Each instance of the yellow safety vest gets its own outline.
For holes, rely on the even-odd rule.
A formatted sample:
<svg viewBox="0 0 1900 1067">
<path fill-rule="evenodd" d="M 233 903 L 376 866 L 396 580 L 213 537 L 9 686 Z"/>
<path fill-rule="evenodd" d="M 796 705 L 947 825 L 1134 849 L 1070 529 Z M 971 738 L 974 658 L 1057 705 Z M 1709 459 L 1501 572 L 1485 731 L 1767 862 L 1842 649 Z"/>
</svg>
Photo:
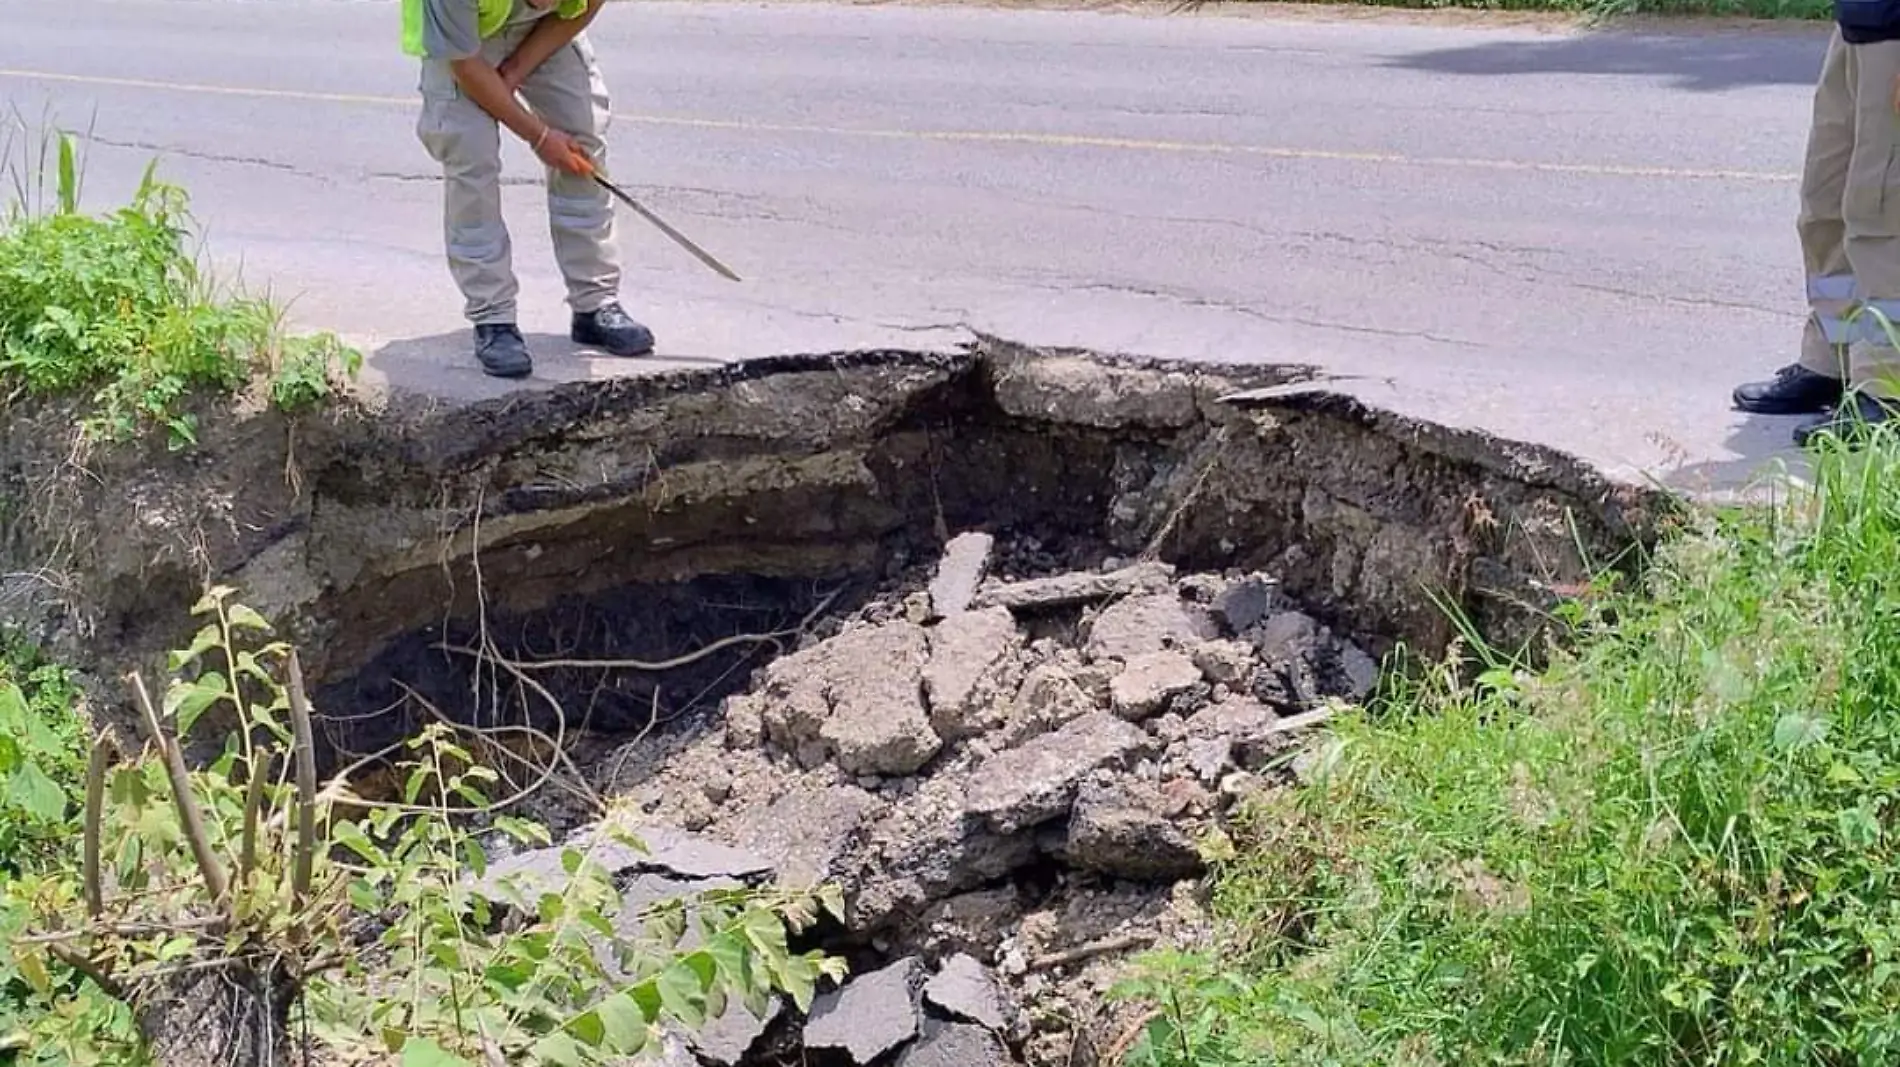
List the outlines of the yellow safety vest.
<svg viewBox="0 0 1900 1067">
<path fill-rule="evenodd" d="M 423 41 L 424 0 L 402 0 L 402 46 L 405 53 L 419 58 L 424 54 Z M 505 25 L 514 8 L 515 0 L 478 0 L 478 23 L 480 35 L 484 40 L 495 36 Z M 565 19 L 578 18 L 586 12 L 590 0 L 563 0 L 554 8 L 554 16 Z"/>
</svg>

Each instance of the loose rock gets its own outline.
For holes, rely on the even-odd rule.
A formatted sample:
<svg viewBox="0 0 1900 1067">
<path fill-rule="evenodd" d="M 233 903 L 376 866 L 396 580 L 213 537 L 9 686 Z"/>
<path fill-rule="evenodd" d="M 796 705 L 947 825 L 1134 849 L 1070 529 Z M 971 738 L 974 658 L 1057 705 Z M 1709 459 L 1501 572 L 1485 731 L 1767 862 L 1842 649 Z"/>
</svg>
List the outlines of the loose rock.
<svg viewBox="0 0 1900 1067">
<path fill-rule="evenodd" d="M 1233 765 L 1233 741 L 1224 736 L 1190 738 L 1186 743 L 1185 759 L 1188 767 L 1200 781 L 1213 785 Z"/>
<path fill-rule="evenodd" d="M 838 875 L 840 863 L 867 820 L 883 806 L 876 796 L 856 786 L 841 784 L 828 787 L 801 781 L 768 805 L 744 812 L 723 827 L 721 834 L 750 851 L 776 858 L 781 885 L 806 888 Z"/>
<path fill-rule="evenodd" d="M 910 957 L 852 979 L 841 989 L 815 997 L 803 1040 L 808 1048 L 840 1050 L 861 1067 L 869 1067 L 875 1060 L 918 1036 L 920 1020 L 919 990 L 925 969 L 920 959 Z"/>
<path fill-rule="evenodd" d="M 852 774 L 904 775 L 916 772 L 940 751 L 944 742 L 933 730 L 923 703 L 921 675 L 927 656 L 925 630 L 906 620 L 853 630 L 775 663 L 768 670 L 764 723 L 770 737 L 809 760 L 823 751 L 834 753 L 838 766 Z M 815 749 L 813 741 L 823 742 L 824 750 Z"/>
<path fill-rule="evenodd" d="M 783 1000 L 775 996 L 768 1000 L 766 1016 L 762 1019 L 754 1016 L 739 997 L 729 998 L 725 1014 L 706 1023 L 700 1030 L 685 1035 L 684 1040 L 701 1061 L 714 1067 L 737 1067 L 745 1061 L 753 1046 L 785 1009 Z"/>
<path fill-rule="evenodd" d="M 1376 687 L 1379 676 L 1379 665 L 1370 655 L 1354 644 L 1347 642 L 1342 644 L 1340 652 L 1340 666 L 1347 683 L 1346 699 L 1354 702 L 1363 701 Z"/>
<path fill-rule="evenodd" d="M 1260 766 L 1283 746 L 1281 720 L 1271 709 L 1251 698 L 1237 697 L 1203 709 L 1187 721 L 1189 739 L 1226 742 L 1234 760 L 1243 767 L 1254 768 Z"/>
</svg>

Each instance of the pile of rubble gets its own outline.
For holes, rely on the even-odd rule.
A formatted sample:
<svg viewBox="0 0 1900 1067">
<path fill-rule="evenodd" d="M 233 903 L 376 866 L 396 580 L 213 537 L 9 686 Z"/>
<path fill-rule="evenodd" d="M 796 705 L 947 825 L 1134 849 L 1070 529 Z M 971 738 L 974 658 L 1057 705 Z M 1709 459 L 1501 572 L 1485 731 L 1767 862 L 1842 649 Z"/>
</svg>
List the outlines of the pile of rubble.
<svg viewBox="0 0 1900 1067">
<path fill-rule="evenodd" d="M 849 930 L 834 947 L 857 963 L 852 981 L 821 996 L 806 1020 L 779 1005 L 771 1019 L 731 1018 L 673 1051 L 681 1064 L 778 1063 L 985 1067 L 1092 1063 L 1108 1043 L 1100 996 L 1130 955 L 1161 944 L 1190 945 L 1207 933 L 1195 891 L 1204 867 L 1200 845 L 1237 801 L 1268 784 L 1299 727 L 1324 718 L 1329 701 L 1363 699 L 1375 682 L 1376 663 L 1281 597 L 1268 576 L 1187 574 L 1151 561 L 1020 580 L 991 575 L 993 539 L 975 532 L 952 539 L 928 588 L 879 604 L 763 668 L 751 688 L 727 700 L 722 728 L 695 736 L 645 738 L 602 764 L 601 793 L 629 798 L 647 828 L 700 859 L 668 868 L 664 848 L 641 864 L 639 893 L 663 895 L 762 876 L 797 885 L 831 880 L 845 887 Z"/>
</svg>

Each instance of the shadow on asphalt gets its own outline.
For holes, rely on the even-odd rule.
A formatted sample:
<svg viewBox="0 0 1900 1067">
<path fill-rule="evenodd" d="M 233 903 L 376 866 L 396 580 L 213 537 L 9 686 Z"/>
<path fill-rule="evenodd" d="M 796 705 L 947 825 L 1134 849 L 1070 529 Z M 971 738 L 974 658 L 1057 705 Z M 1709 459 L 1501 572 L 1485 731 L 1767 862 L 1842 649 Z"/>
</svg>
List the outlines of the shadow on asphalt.
<svg viewBox="0 0 1900 1067">
<path fill-rule="evenodd" d="M 1659 480 L 1664 488 L 1689 495 L 1718 499 L 1725 498 L 1755 499 L 1775 490 L 1780 479 L 1789 475 L 1804 479 L 1812 473 L 1806 454 L 1793 444 L 1792 433 L 1803 418 L 1745 415 L 1724 442 L 1733 458 L 1681 465 Z"/>
<path fill-rule="evenodd" d="M 485 375 L 473 355 L 473 332 L 460 330 L 449 333 L 392 341 L 376 349 L 366 360 L 366 370 L 382 378 L 389 388 L 458 402 L 479 402 L 526 389 L 543 389 L 571 383 L 677 370 L 689 366 L 720 366 L 729 361 L 717 357 L 668 353 L 663 346 L 654 356 L 631 359 L 615 357 L 577 344 L 560 334 L 527 332 L 523 335 L 535 363 L 534 373 L 526 379 L 504 380 Z"/>
<path fill-rule="evenodd" d="M 1403 69 L 1478 76 L 1502 76 L 1558 73 L 1666 78 L 1674 88 L 1704 92 L 1759 85 L 1812 85 L 1817 78 L 1825 49 L 1828 30 L 1804 28 L 1712 33 L 1698 35 L 1645 33 L 1627 29 L 1604 30 L 1544 42 L 1508 41 L 1420 52 L 1395 58 L 1387 65 Z"/>
</svg>

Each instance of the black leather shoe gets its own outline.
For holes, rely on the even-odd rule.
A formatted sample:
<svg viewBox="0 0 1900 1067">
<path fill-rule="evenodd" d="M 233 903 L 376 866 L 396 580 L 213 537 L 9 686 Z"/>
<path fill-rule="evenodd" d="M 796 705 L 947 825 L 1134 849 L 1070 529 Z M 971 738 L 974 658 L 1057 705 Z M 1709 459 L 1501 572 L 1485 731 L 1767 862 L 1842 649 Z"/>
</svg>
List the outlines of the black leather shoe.
<svg viewBox="0 0 1900 1067">
<path fill-rule="evenodd" d="M 1798 365 L 1782 367 L 1771 380 L 1743 384 L 1733 391 L 1733 401 L 1736 407 L 1746 412 L 1775 415 L 1824 413 L 1840 403 L 1844 392 L 1843 384 L 1839 379 L 1814 372 Z"/>
<path fill-rule="evenodd" d="M 475 326 L 476 340 L 476 356 L 487 375 L 505 378 L 522 378 L 532 373 L 533 364 L 522 335 L 514 324 L 484 324 Z"/>
<path fill-rule="evenodd" d="M 1851 445 L 1859 442 L 1870 429 L 1896 420 L 1900 413 L 1891 404 L 1855 391 L 1831 414 L 1805 422 L 1794 431 L 1794 439 L 1797 445 L 1805 448 L 1821 436 L 1831 436 Z"/>
<path fill-rule="evenodd" d="M 576 313 L 573 318 L 571 337 L 576 343 L 596 347 L 616 356 L 631 357 L 650 355 L 654 347 L 654 336 L 648 328 L 634 320 L 616 303 L 608 303 L 592 313 Z"/>
</svg>

